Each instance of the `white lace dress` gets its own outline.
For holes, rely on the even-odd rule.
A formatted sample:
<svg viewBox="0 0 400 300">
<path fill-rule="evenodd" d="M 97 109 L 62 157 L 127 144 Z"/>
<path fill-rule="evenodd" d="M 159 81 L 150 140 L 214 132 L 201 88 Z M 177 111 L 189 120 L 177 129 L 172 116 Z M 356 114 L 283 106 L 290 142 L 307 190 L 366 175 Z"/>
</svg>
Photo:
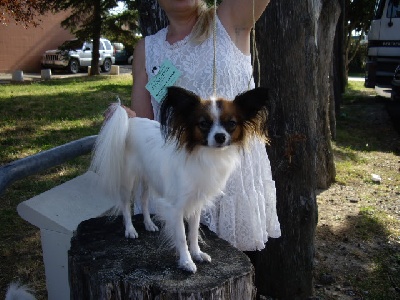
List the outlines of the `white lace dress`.
<svg viewBox="0 0 400 300">
<path fill-rule="evenodd" d="M 272 179 L 270 165 L 264 144 L 257 140 L 253 140 L 250 149 L 242 155 L 241 165 L 232 175 L 229 179 L 223 195 L 217 199 L 214 206 L 206 209 L 202 214 L 201 222 L 206 225 L 220 237 L 226 240 L 242 251 L 262 250 L 269 237 L 279 237 L 281 233 L 276 211 L 276 194 L 275 185 Z M 166 41 L 168 26 L 153 35 L 145 38 L 145 47 L 146 69 L 149 79 L 155 75 L 158 69 L 166 59 L 170 60 L 175 67 L 183 73 L 174 85 L 190 90 L 206 100 L 212 95 L 213 61 L 213 40 L 212 35 L 200 45 L 195 45 L 190 42 L 190 36 L 172 45 Z M 247 90 L 250 80 L 250 88 L 254 88 L 254 83 L 251 77 L 252 72 L 251 57 L 243 54 L 234 44 L 220 21 L 217 20 L 217 96 L 232 100 L 239 94 Z M 159 120 L 159 104 L 152 96 L 152 102 L 155 119 Z"/>
</svg>

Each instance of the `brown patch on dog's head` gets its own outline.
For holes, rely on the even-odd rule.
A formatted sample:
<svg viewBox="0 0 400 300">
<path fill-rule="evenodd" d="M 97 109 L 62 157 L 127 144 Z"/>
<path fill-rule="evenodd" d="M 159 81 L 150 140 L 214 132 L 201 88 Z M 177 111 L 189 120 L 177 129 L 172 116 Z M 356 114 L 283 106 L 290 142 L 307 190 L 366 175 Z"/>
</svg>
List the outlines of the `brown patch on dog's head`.
<svg viewBox="0 0 400 300">
<path fill-rule="evenodd" d="M 234 144 L 241 146 L 245 145 L 249 136 L 255 135 L 266 138 L 266 122 L 267 115 L 266 111 L 267 97 L 265 89 L 258 89 L 252 90 L 237 96 L 234 101 L 230 101 L 222 99 L 212 100 L 203 100 L 193 93 L 177 87 L 170 87 L 168 90 L 168 96 L 163 102 L 160 111 L 162 129 L 166 140 L 175 140 L 178 148 L 185 148 L 190 152 L 194 150 L 197 146 L 205 146 L 217 148 L 222 148 Z"/>
</svg>

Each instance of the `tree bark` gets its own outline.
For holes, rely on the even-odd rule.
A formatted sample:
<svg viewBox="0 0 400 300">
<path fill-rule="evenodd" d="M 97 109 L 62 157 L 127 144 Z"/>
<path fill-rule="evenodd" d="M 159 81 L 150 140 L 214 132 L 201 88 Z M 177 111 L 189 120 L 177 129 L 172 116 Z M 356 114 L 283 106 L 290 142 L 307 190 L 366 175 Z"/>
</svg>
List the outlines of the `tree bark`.
<svg viewBox="0 0 400 300">
<path fill-rule="evenodd" d="M 345 32 L 345 0 L 339 0 L 341 11 L 337 25 L 334 46 L 334 65 L 333 63 L 334 71 L 334 80 L 335 102 L 335 113 L 337 117 L 340 112 L 340 107 L 342 100 L 342 95 L 345 91 L 346 82 L 347 82 L 345 63 L 345 52 L 344 48 Z"/>
<path fill-rule="evenodd" d="M 155 33 L 168 25 L 168 20 L 165 13 L 159 5 L 157 0 L 137 0 L 137 9 L 139 12 L 139 19 L 141 31 L 143 36 L 151 35 Z"/>
<path fill-rule="evenodd" d="M 333 65 L 333 49 L 337 22 L 340 15 L 340 7 L 337 0 L 322 0 L 321 3 L 322 6 L 317 21 L 317 30 L 316 34 L 317 38 L 316 51 L 317 60 L 316 78 L 317 98 L 318 102 L 317 109 L 317 136 L 318 140 L 317 157 L 317 171 L 316 176 L 318 189 L 327 189 L 335 179 L 336 171 L 333 156 L 331 141 L 332 132 L 331 125 L 330 103 L 332 100 L 332 93 L 330 76 Z"/>
<path fill-rule="evenodd" d="M 171 299 L 204 300 L 219 299 L 234 300 L 255 299 L 254 278 L 254 270 L 247 256 L 217 236 L 206 228 L 202 228 L 202 250 L 210 254 L 212 258 L 212 263 L 197 263 L 198 270 L 194 275 L 177 268 L 175 251 L 166 244 L 159 232 L 146 232 L 141 218 L 135 216 L 134 225 L 139 234 L 139 239 L 125 239 L 122 218 L 101 217 L 85 221 L 80 224 L 74 237 L 71 241 L 71 247 L 69 253 L 69 267 L 71 294 L 71 299 L 93 300 L 106 299 L 150 299 L 167 300 Z"/>
<path fill-rule="evenodd" d="M 333 61 L 329 78 L 330 84 L 329 108 L 329 117 L 330 131 L 332 140 L 336 140 L 337 131 L 336 130 L 336 106 L 337 102 L 341 103 L 341 94 L 337 94 L 336 82 L 337 70 L 335 66 L 336 63 L 335 54 L 333 56 Z M 335 41 L 337 40 L 335 36 Z M 334 47 L 335 51 L 336 47 Z"/>
<path fill-rule="evenodd" d="M 312 274 L 314 251 L 314 237 L 317 220 L 317 208 L 315 191 L 319 183 L 317 177 L 331 171 L 326 166 L 333 166 L 333 157 L 330 148 L 330 138 L 328 116 L 329 75 L 331 60 L 333 36 L 338 14 L 338 6 L 336 0 L 304 1 L 290 0 L 286 1 L 272 0 L 267 9 L 257 24 L 256 31 L 259 48 L 261 67 L 261 86 L 270 87 L 272 101 L 269 130 L 272 144 L 267 149 L 271 162 L 273 177 L 276 183 L 278 215 L 281 223 L 282 237 L 278 239 L 270 239 L 265 250 L 253 254 L 252 259 L 256 269 L 256 285 L 259 293 L 281 299 L 305 299 L 313 294 Z M 320 169 L 321 158 L 324 167 Z"/>
<path fill-rule="evenodd" d="M 95 1 L 94 2 L 94 8 L 93 6 L 94 11 L 93 16 L 94 14 L 94 23 L 93 25 L 94 27 L 92 39 L 92 47 L 93 45 L 92 53 L 92 57 L 90 75 L 100 75 L 99 62 L 100 55 L 99 51 L 101 32 L 101 23 L 102 25 L 101 16 L 101 0 L 97 0 Z"/>
</svg>

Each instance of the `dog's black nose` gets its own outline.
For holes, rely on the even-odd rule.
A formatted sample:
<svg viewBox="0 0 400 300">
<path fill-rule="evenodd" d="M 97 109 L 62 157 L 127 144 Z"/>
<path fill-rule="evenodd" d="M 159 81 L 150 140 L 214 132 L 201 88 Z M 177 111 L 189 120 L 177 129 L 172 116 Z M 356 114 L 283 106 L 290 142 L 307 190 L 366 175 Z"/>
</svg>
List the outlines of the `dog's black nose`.
<svg viewBox="0 0 400 300">
<path fill-rule="evenodd" d="M 226 140 L 226 137 L 224 133 L 216 133 L 214 137 L 216 142 L 219 144 L 223 144 Z"/>
</svg>

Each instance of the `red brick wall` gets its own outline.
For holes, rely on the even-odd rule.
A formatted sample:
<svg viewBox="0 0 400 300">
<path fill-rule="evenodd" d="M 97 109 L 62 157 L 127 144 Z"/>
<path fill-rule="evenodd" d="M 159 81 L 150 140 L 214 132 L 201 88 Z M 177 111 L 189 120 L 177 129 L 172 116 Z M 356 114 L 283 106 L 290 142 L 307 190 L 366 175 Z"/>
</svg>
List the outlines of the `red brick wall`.
<svg viewBox="0 0 400 300">
<path fill-rule="evenodd" d="M 11 73 L 16 70 L 21 70 L 25 72 L 40 72 L 41 67 L 40 64 L 41 57 L 45 50 L 55 49 L 66 40 L 73 38 L 69 31 L 62 28 L 60 24 L 67 16 L 66 12 L 54 15 L 50 14 L 41 17 L 42 21 L 39 26 L 25 29 L 22 25 L 16 25 L 14 22 L 7 25 L 0 24 L 0 73 Z"/>
</svg>

